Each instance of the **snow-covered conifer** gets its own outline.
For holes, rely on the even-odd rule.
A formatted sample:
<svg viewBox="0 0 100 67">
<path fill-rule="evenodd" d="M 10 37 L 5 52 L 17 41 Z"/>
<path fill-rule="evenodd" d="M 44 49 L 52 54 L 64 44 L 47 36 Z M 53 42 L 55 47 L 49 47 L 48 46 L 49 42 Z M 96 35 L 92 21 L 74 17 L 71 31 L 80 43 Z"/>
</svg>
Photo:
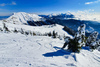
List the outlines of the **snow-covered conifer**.
<svg viewBox="0 0 100 67">
<path fill-rule="evenodd" d="M 16 33 L 18 33 L 17 29 L 15 28 L 13 32 Z"/>
<path fill-rule="evenodd" d="M 80 45 L 80 46 L 85 45 L 85 30 L 86 26 L 87 25 L 83 24 L 82 25 L 78 27 L 78 31 L 75 35 L 74 38 L 76 38 L 78 42 Z"/>
<path fill-rule="evenodd" d="M 20 33 L 23 34 L 24 34 L 24 32 L 22 28 L 21 27 Z"/>
<path fill-rule="evenodd" d="M 65 42 L 63 47 L 61 48 L 65 48 L 65 47 L 68 43 L 68 49 L 74 52 L 80 52 L 80 50 L 81 46 L 85 44 L 85 27 L 86 27 L 84 23 L 83 25 L 82 25 L 78 27 L 78 31 L 75 35 L 73 39 L 69 39 L 69 41 Z"/>
<path fill-rule="evenodd" d="M 5 23 L 3 23 L 3 31 L 8 33 L 9 32 L 10 32 Z"/>
<path fill-rule="evenodd" d="M 94 32 L 91 34 L 90 35 L 87 39 L 86 44 L 86 46 L 93 46 L 95 44 L 98 34 L 98 32 L 94 31 L 96 32 Z M 98 42 L 99 42 L 99 41 L 98 40 Z"/>
<path fill-rule="evenodd" d="M 100 39 L 98 40 L 94 42 L 93 42 L 89 45 L 91 49 L 95 49 L 99 47 L 100 45 Z"/>
</svg>

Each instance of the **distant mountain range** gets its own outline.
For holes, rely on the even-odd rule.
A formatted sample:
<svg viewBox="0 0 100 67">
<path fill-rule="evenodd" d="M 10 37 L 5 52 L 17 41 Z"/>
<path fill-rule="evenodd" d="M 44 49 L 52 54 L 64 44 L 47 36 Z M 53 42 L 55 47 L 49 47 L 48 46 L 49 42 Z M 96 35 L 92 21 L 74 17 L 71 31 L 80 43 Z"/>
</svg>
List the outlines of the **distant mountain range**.
<svg viewBox="0 0 100 67">
<path fill-rule="evenodd" d="M 5 20 L 3 21 L 6 22 L 16 24 L 24 24 L 34 26 L 40 26 L 45 25 L 58 24 L 69 27 L 70 28 L 76 31 L 78 26 L 80 26 L 82 24 L 86 24 L 86 32 L 89 33 L 93 32 L 94 31 L 98 31 L 100 34 L 100 26 L 99 28 L 100 24 L 98 21 L 83 20 L 80 20 L 76 19 L 76 16 L 70 13 L 66 13 L 56 14 L 43 15 L 31 14 L 23 12 L 17 12 L 19 13 L 15 13 L 11 16 Z"/>
</svg>

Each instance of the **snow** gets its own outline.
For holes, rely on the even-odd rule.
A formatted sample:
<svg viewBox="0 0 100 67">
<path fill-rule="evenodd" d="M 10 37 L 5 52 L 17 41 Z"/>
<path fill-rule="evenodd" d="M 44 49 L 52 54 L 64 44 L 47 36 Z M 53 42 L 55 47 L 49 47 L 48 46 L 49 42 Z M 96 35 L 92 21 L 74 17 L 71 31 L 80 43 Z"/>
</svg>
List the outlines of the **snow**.
<svg viewBox="0 0 100 67">
<path fill-rule="evenodd" d="M 44 36 L 36 36 L 26 35 L 28 36 L 18 33 L 9 32 L 11 33 L 5 33 L 0 31 L 0 67 L 100 67 L 100 52 L 96 50 L 95 50 L 92 52 L 91 52 L 85 47 L 79 52 L 81 53 L 75 53 L 69 52 L 65 49 L 66 50 L 62 50 L 61 48 L 65 42 L 63 39 L 61 40 L 57 38 L 53 39 L 52 37 Z M 15 27 L 18 30 L 22 29 L 21 28 L 25 31 L 34 31 L 36 33 L 42 33 L 40 34 L 48 33 L 54 31 L 58 33 L 61 36 L 65 35 L 70 37 L 73 38 L 73 37 L 63 30 L 63 26 L 57 24 L 55 25 L 38 26 L 31 26 L 20 24 L 21 23 L 18 19 L 15 21 L 18 21 L 20 25 L 12 24 L 12 20 L 7 23 L 5 23 L 9 30 L 14 30 Z M 0 21 L 0 28 L 4 29 L 3 28 L 3 21 Z M 24 20 L 22 20 L 23 21 L 24 23 Z M 14 18 L 13 20 L 15 20 Z M 21 18 L 21 15 L 20 16 Z"/>
<path fill-rule="evenodd" d="M 6 27 L 7 26 L 9 30 L 14 30 L 15 27 L 17 30 L 21 30 L 21 28 L 25 31 L 31 31 L 37 33 L 43 34 L 51 32 L 52 33 L 54 31 L 58 33 L 58 35 L 62 36 L 63 38 L 64 34 L 66 36 L 70 36 L 68 37 L 74 38 L 62 29 L 64 28 L 64 27 L 60 25 L 56 24 L 57 25 L 51 25 L 39 26 L 35 26 L 21 25 L 17 25 L 9 23 L 6 23 Z M 3 28 L 3 24 L 1 20 L 0 25 L 0 27 Z"/>
<path fill-rule="evenodd" d="M 11 16 L 4 21 L 5 22 L 16 24 L 27 24 L 27 21 L 39 21 L 44 20 L 44 19 L 36 14 L 31 14 L 23 12 L 19 12 L 17 13 L 13 13 L 15 14 Z"/>
<path fill-rule="evenodd" d="M 95 50 L 92 52 L 89 51 L 85 49 L 81 50 L 82 51 L 78 54 L 79 53 L 71 53 L 67 51 L 66 51 L 59 49 L 63 46 L 64 42 L 63 40 L 55 39 L 54 39 L 50 37 L 42 36 L 26 36 L 19 33 L 18 34 L 12 33 L 4 33 L 0 32 L 0 67 L 99 67 L 100 65 L 100 52 L 99 52 Z"/>
</svg>

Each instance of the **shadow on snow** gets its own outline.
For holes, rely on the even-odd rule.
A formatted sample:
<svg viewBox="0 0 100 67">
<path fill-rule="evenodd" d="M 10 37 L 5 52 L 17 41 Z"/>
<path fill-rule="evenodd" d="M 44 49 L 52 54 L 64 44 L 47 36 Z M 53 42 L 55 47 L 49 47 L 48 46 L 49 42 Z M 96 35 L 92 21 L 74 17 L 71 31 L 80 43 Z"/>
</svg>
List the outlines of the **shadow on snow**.
<svg viewBox="0 0 100 67">
<path fill-rule="evenodd" d="M 70 57 L 68 56 L 72 56 L 73 57 L 75 61 L 77 61 L 76 58 L 76 57 L 75 53 L 71 54 L 73 52 L 70 52 L 66 50 L 64 50 L 59 47 L 58 47 L 54 46 L 56 47 L 52 47 L 58 51 L 53 52 L 49 52 L 42 55 L 45 57 L 49 57 L 58 56 L 63 56 L 67 59 Z"/>
</svg>

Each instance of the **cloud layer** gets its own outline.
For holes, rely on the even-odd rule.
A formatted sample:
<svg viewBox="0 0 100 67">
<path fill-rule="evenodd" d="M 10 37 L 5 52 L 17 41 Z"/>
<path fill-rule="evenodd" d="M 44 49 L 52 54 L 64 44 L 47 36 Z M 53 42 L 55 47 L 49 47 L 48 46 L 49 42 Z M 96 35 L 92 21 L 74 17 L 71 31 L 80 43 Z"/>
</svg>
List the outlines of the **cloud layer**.
<svg viewBox="0 0 100 67">
<path fill-rule="evenodd" d="M 86 5 L 96 3 L 100 2 L 100 0 L 98 0 L 91 2 L 87 2 L 85 3 Z"/>
<path fill-rule="evenodd" d="M 12 5 L 16 5 L 16 2 L 12 2 L 10 3 L 4 3 L 0 4 L 0 6 Z"/>
</svg>

